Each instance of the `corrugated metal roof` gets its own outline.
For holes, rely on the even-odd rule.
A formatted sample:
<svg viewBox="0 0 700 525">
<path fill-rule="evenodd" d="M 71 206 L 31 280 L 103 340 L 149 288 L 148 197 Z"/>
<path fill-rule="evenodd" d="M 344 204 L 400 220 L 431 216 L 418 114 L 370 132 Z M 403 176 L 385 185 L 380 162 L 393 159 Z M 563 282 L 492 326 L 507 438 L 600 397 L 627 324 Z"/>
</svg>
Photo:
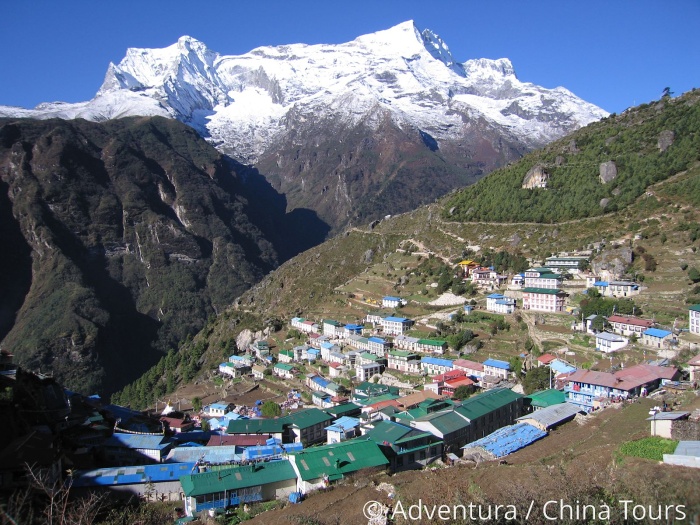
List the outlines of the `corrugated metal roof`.
<svg viewBox="0 0 700 525">
<path fill-rule="evenodd" d="M 469 398 L 461 403 L 463 404 L 455 409 L 472 421 L 476 419 L 501 408 L 515 401 L 523 396 L 505 388 L 496 388 Z"/>
<path fill-rule="evenodd" d="M 643 335 L 660 338 L 664 338 L 672 334 L 672 332 L 665 330 L 654 328 L 650 328 L 643 332 Z"/>
<path fill-rule="evenodd" d="M 180 480 L 185 495 L 189 497 L 267 484 L 274 483 L 281 481 L 295 479 L 296 475 L 292 466 L 288 460 L 280 460 L 282 461 L 263 462 L 252 465 L 182 476 Z"/>
<path fill-rule="evenodd" d="M 491 358 L 484 361 L 483 365 L 506 370 L 510 370 L 510 365 L 508 362 Z"/>
<path fill-rule="evenodd" d="M 201 459 L 206 462 L 217 464 L 223 464 L 233 461 L 240 461 L 242 458 L 236 446 L 223 446 L 184 447 L 172 449 L 165 460 L 169 463 L 195 462 Z"/>
<path fill-rule="evenodd" d="M 332 418 L 324 412 L 316 408 L 311 408 L 290 414 L 284 418 L 291 425 L 301 428 L 307 428 L 319 424 L 326 424 L 330 422 Z"/>
<path fill-rule="evenodd" d="M 291 459 L 295 461 L 301 477 L 305 481 L 315 480 L 327 475 L 332 479 L 338 479 L 344 475 L 365 468 L 387 465 L 388 461 L 374 441 L 363 439 L 354 439 L 340 443 L 310 448 L 298 453 L 290 454 Z"/>
<path fill-rule="evenodd" d="M 649 421 L 672 420 L 677 420 L 687 418 L 690 414 L 690 412 L 684 411 L 672 411 L 670 412 L 657 412 L 653 415 L 646 419 Z"/>
<path fill-rule="evenodd" d="M 230 421 L 227 428 L 227 434 L 270 434 L 283 432 L 285 427 L 288 423 L 287 419 L 279 418 L 274 419 L 242 419 Z"/>
<path fill-rule="evenodd" d="M 140 484 L 150 482 L 156 483 L 179 480 L 180 476 L 191 473 L 195 463 L 179 463 L 106 468 L 75 472 L 73 476 L 72 487 L 111 486 L 129 484 Z"/>
<path fill-rule="evenodd" d="M 562 422 L 575 416 L 582 408 L 569 403 L 561 403 L 552 405 L 516 419 L 525 422 L 533 421 L 538 423 L 546 429 L 548 429 Z"/>
<path fill-rule="evenodd" d="M 520 423 L 515 425 L 504 427 L 485 437 L 464 446 L 463 449 L 476 448 L 483 448 L 497 457 L 502 457 L 518 450 L 546 436 L 547 432 L 541 430 L 531 425 L 524 423 Z"/>
<path fill-rule="evenodd" d="M 530 405 L 537 407 L 547 407 L 563 403 L 566 401 L 566 396 L 564 392 L 554 389 L 548 389 L 531 394 L 525 397 L 530 400 Z"/>
<path fill-rule="evenodd" d="M 121 447 L 133 449 L 156 450 L 162 450 L 172 445 L 172 440 L 162 435 L 145 435 L 137 434 L 115 433 L 104 441 L 103 446 Z"/>
<path fill-rule="evenodd" d="M 454 361 L 446 359 L 442 359 L 433 357 L 424 357 L 421 359 L 421 363 L 425 363 L 430 364 L 437 366 L 441 366 L 451 368 L 454 366 Z"/>
</svg>

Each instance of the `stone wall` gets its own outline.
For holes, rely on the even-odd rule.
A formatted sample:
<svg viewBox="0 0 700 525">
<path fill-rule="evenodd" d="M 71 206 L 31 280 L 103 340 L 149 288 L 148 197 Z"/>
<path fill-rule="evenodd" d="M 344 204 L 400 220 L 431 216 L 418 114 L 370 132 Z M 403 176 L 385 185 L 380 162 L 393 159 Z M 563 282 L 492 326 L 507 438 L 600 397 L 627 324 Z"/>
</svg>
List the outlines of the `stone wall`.
<svg viewBox="0 0 700 525">
<path fill-rule="evenodd" d="M 700 421 L 686 420 L 681 420 L 677 421 L 673 421 L 672 425 L 671 434 L 672 439 L 680 441 L 695 441 L 700 440 Z"/>
</svg>

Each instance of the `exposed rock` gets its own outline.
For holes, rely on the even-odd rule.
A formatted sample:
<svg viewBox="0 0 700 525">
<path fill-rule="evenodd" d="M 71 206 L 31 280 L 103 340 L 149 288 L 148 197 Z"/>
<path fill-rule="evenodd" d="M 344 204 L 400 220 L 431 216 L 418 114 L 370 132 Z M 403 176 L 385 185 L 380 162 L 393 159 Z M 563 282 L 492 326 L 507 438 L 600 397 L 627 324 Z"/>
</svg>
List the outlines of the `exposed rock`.
<svg viewBox="0 0 700 525">
<path fill-rule="evenodd" d="M 618 196 L 621 192 L 620 188 L 614 188 L 611 193 L 615 196 Z"/>
<path fill-rule="evenodd" d="M 600 204 L 599 202 L 601 208 L 605 208 L 609 203 L 610 202 L 610 198 L 603 198 L 602 200 L 601 198 Z"/>
<path fill-rule="evenodd" d="M 659 135 L 658 139 L 657 146 L 662 153 L 667 150 L 673 143 L 675 139 L 675 135 L 674 131 L 670 130 L 663 130 Z"/>
<path fill-rule="evenodd" d="M 549 174 L 545 171 L 543 166 L 539 165 L 535 165 L 527 172 L 524 178 L 522 186 L 523 189 L 546 188 L 549 177 Z"/>
<path fill-rule="evenodd" d="M 613 247 L 611 248 L 606 248 L 591 261 L 591 268 L 594 274 L 599 274 L 603 271 L 607 271 L 616 276 L 623 275 L 633 260 L 632 250 L 628 247 Z"/>
<path fill-rule="evenodd" d="M 373 259 L 374 253 L 372 249 L 368 249 L 364 254 L 363 256 L 364 262 L 368 264 L 371 263 L 372 259 Z"/>
<path fill-rule="evenodd" d="M 576 154 L 580 152 L 575 141 L 576 140 L 571 140 L 569 144 L 567 149 L 569 153 Z"/>
<path fill-rule="evenodd" d="M 555 165 L 557 166 L 561 166 L 565 164 L 565 159 L 563 156 L 559 155 L 555 158 Z"/>
<path fill-rule="evenodd" d="M 607 183 L 613 180 L 617 177 L 617 170 L 616 165 L 614 161 L 608 161 L 600 164 L 600 179 L 603 184 Z"/>
<path fill-rule="evenodd" d="M 378 220 L 373 220 L 369 225 L 369 229 L 372 230 L 378 225 L 379 225 L 380 221 Z"/>
<path fill-rule="evenodd" d="M 449 210 L 449 215 L 453 215 L 454 211 L 455 211 L 456 207 L 451 207 Z"/>
</svg>

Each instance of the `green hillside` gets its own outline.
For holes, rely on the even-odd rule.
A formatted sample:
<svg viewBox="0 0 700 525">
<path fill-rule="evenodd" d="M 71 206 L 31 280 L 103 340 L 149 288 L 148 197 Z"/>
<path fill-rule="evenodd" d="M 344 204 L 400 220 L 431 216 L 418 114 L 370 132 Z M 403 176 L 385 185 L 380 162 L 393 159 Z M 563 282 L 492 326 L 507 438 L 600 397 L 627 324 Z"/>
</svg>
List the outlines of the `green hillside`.
<svg viewBox="0 0 700 525">
<path fill-rule="evenodd" d="M 521 161 L 494 172 L 477 183 L 458 192 L 446 200 L 442 213 L 444 218 L 457 221 L 520 222 L 555 223 L 568 220 L 597 216 L 626 208 L 645 192 L 647 187 L 687 168 L 700 158 L 700 91 L 694 90 L 674 99 L 664 98 L 659 101 L 634 108 L 592 124 L 542 149 L 527 155 Z M 523 184 L 529 171 L 538 165 L 549 176 L 545 188 L 524 189 Z M 600 178 L 600 164 L 613 162 L 618 175 L 604 184 Z"/>
</svg>

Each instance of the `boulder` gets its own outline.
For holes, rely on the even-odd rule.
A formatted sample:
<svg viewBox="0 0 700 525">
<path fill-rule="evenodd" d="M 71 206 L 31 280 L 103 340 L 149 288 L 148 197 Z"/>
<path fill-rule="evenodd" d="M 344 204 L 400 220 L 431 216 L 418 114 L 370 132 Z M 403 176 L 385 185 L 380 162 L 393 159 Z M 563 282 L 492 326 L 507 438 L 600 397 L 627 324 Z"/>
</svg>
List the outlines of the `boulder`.
<svg viewBox="0 0 700 525">
<path fill-rule="evenodd" d="M 606 161 L 608 162 L 601 163 L 599 171 L 600 175 L 600 179 L 603 184 L 607 183 L 613 180 L 617 177 L 617 170 L 616 165 L 614 161 Z"/>
<path fill-rule="evenodd" d="M 674 131 L 670 130 L 663 130 L 659 135 L 657 145 L 658 149 L 662 152 L 666 151 L 673 143 L 675 139 L 675 135 Z"/>
</svg>

